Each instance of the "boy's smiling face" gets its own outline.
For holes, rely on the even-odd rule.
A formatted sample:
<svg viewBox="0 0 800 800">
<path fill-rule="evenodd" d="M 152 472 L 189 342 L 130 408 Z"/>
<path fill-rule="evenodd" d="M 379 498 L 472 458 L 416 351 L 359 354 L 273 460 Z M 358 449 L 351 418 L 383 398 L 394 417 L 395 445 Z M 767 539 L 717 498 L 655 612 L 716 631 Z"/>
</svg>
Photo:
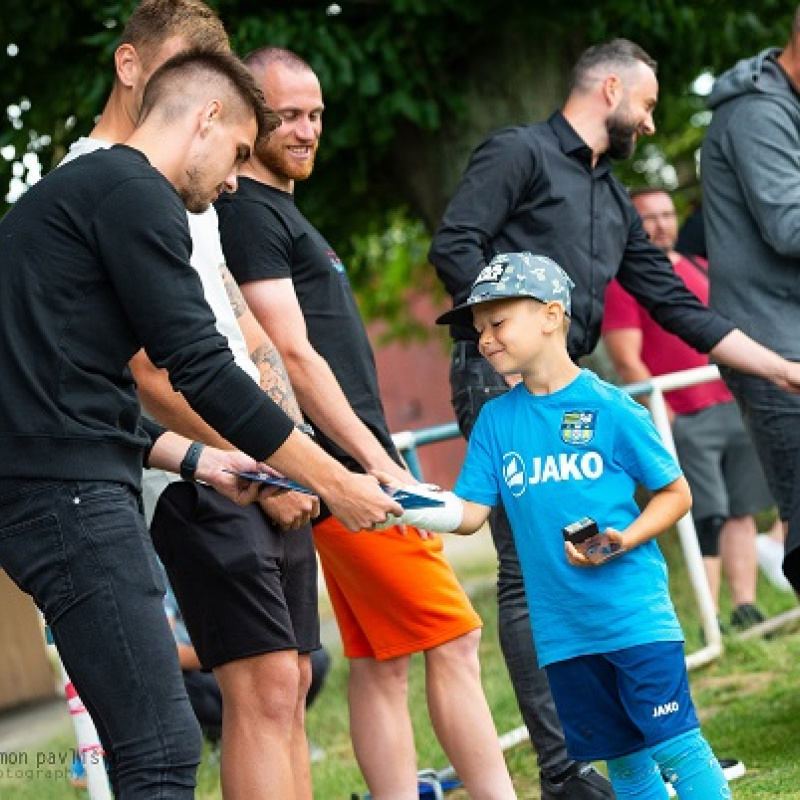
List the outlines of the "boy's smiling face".
<svg viewBox="0 0 800 800">
<path fill-rule="evenodd" d="M 526 297 L 494 301 L 478 304 L 472 309 L 474 325 L 479 335 L 479 351 L 500 374 L 511 374 L 524 371 L 540 352 L 543 344 L 543 336 L 544 310 L 551 304 L 545 304 L 531 298 Z"/>
</svg>

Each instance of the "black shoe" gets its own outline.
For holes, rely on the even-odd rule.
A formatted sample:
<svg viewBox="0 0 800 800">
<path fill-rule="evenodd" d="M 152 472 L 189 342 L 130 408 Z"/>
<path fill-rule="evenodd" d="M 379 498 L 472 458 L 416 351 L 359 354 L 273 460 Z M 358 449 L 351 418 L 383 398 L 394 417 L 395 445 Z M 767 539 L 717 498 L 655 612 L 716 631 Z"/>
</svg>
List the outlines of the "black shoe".
<svg viewBox="0 0 800 800">
<path fill-rule="evenodd" d="M 544 775 L 540 774 L 541 790 L 541 800 L 614 800 L 615 794 L 609 781 L 590 764 L 576 761 L 563 776 L 560 780 L 556 781 L 549 779 Z"/>
<path fill-rule="evenodd" d="M 731 627 L 739 631 L 743 631 L 766 620 L 763 614 L 754 604 L 742 604 L 733 609 L 731 616 Z"/>
<path fill-rule="evenodd" d="M 745 765 L 739 759 L 733 758 L 720 758 L 718 761 L 727 780 L 731 781 L 743 776 L 746 772 Z"/>
</svg>

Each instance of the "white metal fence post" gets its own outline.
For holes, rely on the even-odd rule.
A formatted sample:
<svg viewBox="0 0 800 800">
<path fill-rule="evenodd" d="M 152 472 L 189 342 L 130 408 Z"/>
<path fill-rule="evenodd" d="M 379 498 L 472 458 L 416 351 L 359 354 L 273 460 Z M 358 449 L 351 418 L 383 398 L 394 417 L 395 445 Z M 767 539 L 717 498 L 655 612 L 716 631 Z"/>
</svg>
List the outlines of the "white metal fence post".
<svg viewBox="0 0 800 800">
<path fill-rule="evenodd" d="M 691 668 L 707 663 L 719 656 L 723 650 L 721 634 L 714 604 L 703 563 L 703 559 L 691 514 L 688 513 L 676 524 L 691 584 L 696 598 L 706 642 L 706 646 L 686 657 L 687 665 Z M 677 460 L 677 455 L 662 388 L 656 377 L 652 383 L 649 405 L 652 418 L 666 446 Z M 666 377 L 675 378 L 681 373 Z"/>
</svg>

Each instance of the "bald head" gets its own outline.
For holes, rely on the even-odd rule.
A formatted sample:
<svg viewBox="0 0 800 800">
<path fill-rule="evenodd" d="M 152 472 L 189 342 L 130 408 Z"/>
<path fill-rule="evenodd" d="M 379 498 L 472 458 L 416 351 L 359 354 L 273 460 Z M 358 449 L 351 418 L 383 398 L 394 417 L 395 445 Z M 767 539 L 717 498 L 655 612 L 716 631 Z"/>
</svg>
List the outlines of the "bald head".
<svg viewBox="0 0 800 800">
<path fill-rule="evenodd" d="M 262 89 L 268 106 L 277 113 L 281 120 L 281 125 L 267 141 L 261 140 L 256 147 L 257 160 L 261 168 L 260 178 L 283 191 L 292 192 L 295 181 L 307 179 L 312 173 L 321 134 L 324 105 L 319 80 L 310 65 L 298 55 L 284 48 L 264 47 L 245 56 L 245 62 Z"/>
<path fill-rule="evenodd" d="M 243 61 L 260 83 L 271 66 L 279 65 L 290 71 L 303 71 L 314 72 L 309 63 L 295 53 L 285 48 L 274 46 L 267 46 L 253 51 L 244 57 Z"/>
</svg>

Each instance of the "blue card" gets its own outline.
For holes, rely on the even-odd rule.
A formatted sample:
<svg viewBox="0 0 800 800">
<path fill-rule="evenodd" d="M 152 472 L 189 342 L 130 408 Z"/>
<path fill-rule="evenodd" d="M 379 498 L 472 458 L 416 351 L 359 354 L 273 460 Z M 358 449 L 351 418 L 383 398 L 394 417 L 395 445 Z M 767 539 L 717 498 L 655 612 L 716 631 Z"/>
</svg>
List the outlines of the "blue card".
<svg viewBox="0 0 800 800">
<path fill-rule="evenodd" d="M 313 491 L 285 477 L 261 472 L 242 472 L 231 470 L 224 471 L 254 482 L 258 482 L 288 490 L 295 491 L 311 495 L 316 495 Z M 405 490 L 398 489 L 383 485 L 382 489 L 405 509 L 414 509 L 436 507 L 444 506 L 444 501 L 433 499 Z"/>
<path fill-rule="evenodd" d="M 410 491 L 393 488 L 385 485 L 383 489 L 388 494 L 406 510 L 436 507 L 440 507 L 445 505 L 444 501 L 433 499 Z"/>
<path fill-rule="evenodd" d="M 222 470 L 254 482 L 258 482 L 289 490 L 311 495 L 315 495 L 315 492 L 283 476 L 276 476 L 268 473 L 258 472 L 242 472 L 231 470 Z"/>
</svg>

